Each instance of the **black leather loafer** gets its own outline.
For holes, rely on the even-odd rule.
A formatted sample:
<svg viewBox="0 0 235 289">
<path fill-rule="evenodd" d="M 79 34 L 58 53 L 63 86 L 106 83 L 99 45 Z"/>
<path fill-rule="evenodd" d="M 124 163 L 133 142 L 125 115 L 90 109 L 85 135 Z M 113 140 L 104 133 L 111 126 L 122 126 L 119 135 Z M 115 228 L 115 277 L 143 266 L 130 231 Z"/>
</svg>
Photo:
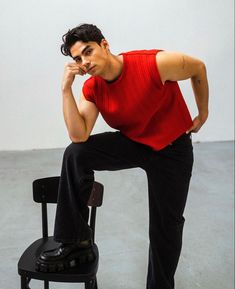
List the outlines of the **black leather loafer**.
<svg viewBox="0 0 235 289">
<path fill-rule="evenodd" d="M 44 272 L 58 272 L 66 269 L 71 268 L 83 263 L 90 262 L 94 261 L 95 255 L 92 245 L 85 247 L 81 247 L 77 244 L 62 244 L 57 248 L 42 252 L 39 257 L 36 263 L 36 270 Z"/>
</svg>

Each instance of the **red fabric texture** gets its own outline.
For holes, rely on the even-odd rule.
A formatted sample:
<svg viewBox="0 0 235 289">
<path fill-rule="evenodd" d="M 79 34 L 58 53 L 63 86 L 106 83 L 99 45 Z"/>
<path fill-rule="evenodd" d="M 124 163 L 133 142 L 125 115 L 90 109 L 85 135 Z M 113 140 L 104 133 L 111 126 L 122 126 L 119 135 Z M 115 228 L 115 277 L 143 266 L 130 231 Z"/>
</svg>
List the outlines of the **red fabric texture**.
<svg viewBox="0 0 235 289">
<path fill-rule="evenodd" d="M 172 142 L 189 129 L 192 125 L 192 120 L 189 112 L 177 82 L 168 81 L 163 85 L 161 81 L 156 62 L 156 55 L 160 50 L 152 49 L 154 50 L 141 50 L 122 53 L 124 63 L 122 72 L 118 79 L 111 83 L 98 76 L 93 76 L 86 80 L 83 86 L 83 93 L 86 99 L 96 104 L 97 107 L 107 124 L 113 128 L 118 130 L 129 138 L 135 141 L 149 146 L 155 150 L 160 150 Z"/>
</svg>

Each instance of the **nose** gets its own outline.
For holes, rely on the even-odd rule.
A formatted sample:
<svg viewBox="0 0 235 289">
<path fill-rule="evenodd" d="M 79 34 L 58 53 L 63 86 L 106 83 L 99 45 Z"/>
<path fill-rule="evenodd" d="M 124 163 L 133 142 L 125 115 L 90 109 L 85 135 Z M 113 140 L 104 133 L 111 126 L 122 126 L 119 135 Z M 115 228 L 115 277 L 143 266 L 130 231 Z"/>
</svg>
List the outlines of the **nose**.
<svg viewBox="0 0 235 289">
<path fill-rule="evenodd" d="M 87 68 L 89 68 L 90 64 L 90 62 L 87 58 L 83 58 L 82 61 L 82 65 L 86 67 Z"/>
</svg>

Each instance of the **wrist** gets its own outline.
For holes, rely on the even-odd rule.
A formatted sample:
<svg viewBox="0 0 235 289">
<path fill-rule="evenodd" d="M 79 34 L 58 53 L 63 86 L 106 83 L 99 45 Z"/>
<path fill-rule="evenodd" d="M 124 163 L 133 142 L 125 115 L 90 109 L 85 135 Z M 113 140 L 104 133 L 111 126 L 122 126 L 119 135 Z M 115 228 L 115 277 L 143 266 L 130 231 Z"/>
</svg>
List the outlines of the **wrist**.
<svg viewBox="0 0 235 289">
<path fill-rule="evenodd" d="M 62 84 L 61 91 L 62 89 L 62 94 L 65 95 L 69 93 L 70 95 L 72 92 L 72 87 L 70 86 L 66 86 L 68 85 L 64 86 Z"/>
<path fill-rule="evenodd" d="M 72 88 L 73 83 L 73 79 L 64 78 L 62 82 L 61 88 L 63 92 L 64 91 L 71 90 Z"/>
<path fill-rule="evenodd" d="M 208 114 L 209 114 L 208 110 L 204 111 L 199 112 L 199 115 L 198 115 L 200 119 L 204 120 L 204 121 L 208 118 Z"/>
</svg>

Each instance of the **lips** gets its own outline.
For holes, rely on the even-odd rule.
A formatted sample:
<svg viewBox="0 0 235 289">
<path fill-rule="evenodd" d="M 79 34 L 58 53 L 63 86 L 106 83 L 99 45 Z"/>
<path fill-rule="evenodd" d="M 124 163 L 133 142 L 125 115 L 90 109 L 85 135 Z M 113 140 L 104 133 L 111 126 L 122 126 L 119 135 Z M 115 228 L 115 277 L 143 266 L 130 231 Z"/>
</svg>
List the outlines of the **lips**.
<svg viewBox="0 0 235 289">
<path fill-rule="evenodd" d="M 89 69 L 88 69 L 87 73 L 88 73 L 92 70 L 94 70 L 92 69 L 96 66 L 95 65 L 93 66 Z"/>
</svg>

